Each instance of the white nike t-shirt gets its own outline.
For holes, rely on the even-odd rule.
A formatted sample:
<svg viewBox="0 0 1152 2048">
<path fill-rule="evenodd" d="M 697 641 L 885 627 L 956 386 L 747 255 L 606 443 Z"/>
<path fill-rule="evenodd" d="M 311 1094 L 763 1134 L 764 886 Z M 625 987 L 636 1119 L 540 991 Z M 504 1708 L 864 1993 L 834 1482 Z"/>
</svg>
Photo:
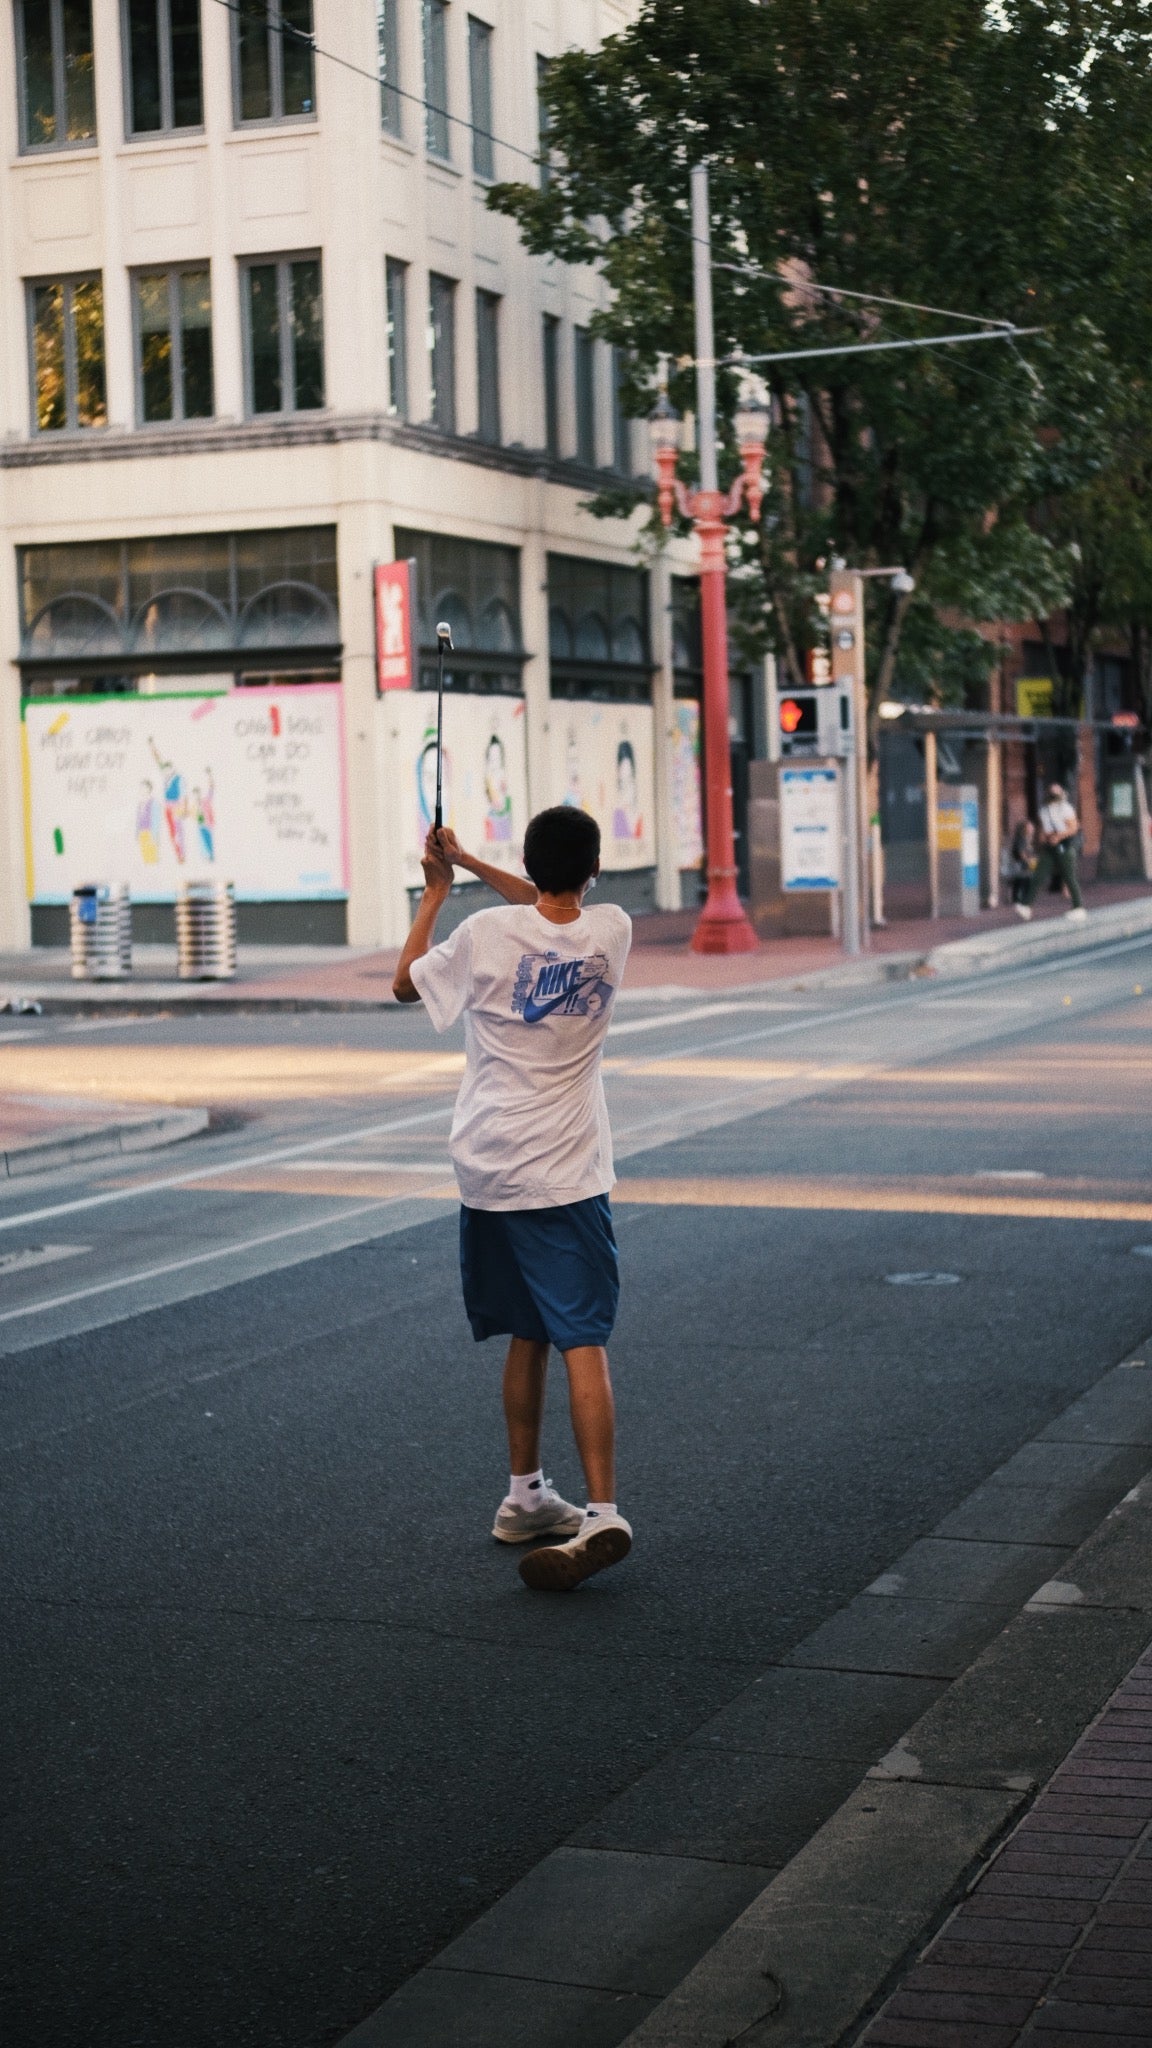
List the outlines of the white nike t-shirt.
<svg viewBox="0 0 1152 2048">
<path fill-rule="evenodd" d="M 584 910 L 574 923 L 554 925 L 531 904 L 483 910 L 464 921 L 447 940 L 413 963 L 410 974 L 438 1033 L 464 1017 L 467 1059 L 450 1137 L 450 1151 L 462 1201 L 467 1207 L 498 1211 L 554 1207 L 608 1192 L 614 1181 L 611 1139 L 600 1069 L 603 1046 L 631 941 L 631 921 L 623 909 L 607 904 Z"/>
</svg>

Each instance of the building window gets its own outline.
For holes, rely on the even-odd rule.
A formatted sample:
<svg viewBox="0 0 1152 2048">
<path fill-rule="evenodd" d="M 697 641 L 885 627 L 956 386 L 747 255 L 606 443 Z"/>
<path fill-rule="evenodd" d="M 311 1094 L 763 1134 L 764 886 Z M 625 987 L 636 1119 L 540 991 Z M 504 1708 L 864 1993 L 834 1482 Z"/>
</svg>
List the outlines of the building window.
<svg viewBox="0 0 1152 2048">
<path fill-rule="evenodd" d="M 137 414 L 142 425 L 210 417 L 213 412 L 213 385 L 210 280 L 207 267 L 138 274 L 134 280 L 137 342 Z"/>
<path fill-rule="evenodd" d="M 430 417 L 432 424 L 448 433 L 456 433 L 455 326 L 455 281 L 433 273 L 429 277 L 429 310 L 428 343 L 431 404 Z"/>
<path fill-rule="evenodd" d="M 487 24 L 469 15 L 468 24 L 469 69 L 472 133 L 472 160 L 474 175 L 490 180 L 495 178 L 493 127 L 492 63 L 492 28 Z"/>
<path fill-rule="evenodd" d="M 536 64 L 537 84 L 537 129 L 540 190 L 547 190 L 550 182 L 551 112 L 545 97 L 550 60 L 537 54 Z"/>
<path fill-rule="evenodd" d="M 90 0 L 16 0 L 17 57 L 20 73 L 21 146 L 25 151 L 67 147 L 94 140 L 96 133 L 93 47 Z"/>
<path fill-rule="evenodd" d="M 203 117 L 200 36 L 200 0 L 124 0 L 127 64 L 128 128 L 131 135 L 202 126 Z"/>
<path fill-rule="evenodd" d="M 396 136 L 402 135 L 402 104 L 400 94 L 400 57 L 399 53 L 398 0 L 377 0 L 377 27 L 379 71 L 381 87 L 381 120 L 384 131 Z"/>
<path fill-rule="evenodd" d="M 389 257 L 386 261 L 386 317 L 389 393 L 389 410 L 394 416 L 405 420 L 410 417 L 407 354 L 407 264 Z"/>
<path fill-rule="evenodd" d="M 38 432 L 66 431 L 105 426 L 107 422 L 102 284 L 99 275 L 37 282 L 30 289 L 35 426 Z"/>
<path fill-rule="evenodd" d="M 644 572 L 597 560 L 549 554 L 548 561 L 549 631 L 551 687 L 553 696 L 610 701 L 650 701 L 651 671 L 647 626 L 648 608 L 647 579 Z"/>
<path fill-rule="evenodd" d="M 447 689 L 485 693 L 521 694 L 524 659 L 519 600 L 519 553 L 517 549 L 451 537 L 397 529 L 394 536 L 395 559 L 415 558 L 422 688 L 436 688 L 436 623 L 443 620 L 451 625 L 454 647 L 445 667 Z"/>
<path fill-rule="evenodd" d="M 252 415 L 323 408 L 324 396 L 321 266 L 319 256 L 252 263 L 246 267 L 246 303 L 248 362 L 248 405 Z"/>
<path fill-rule="evenodd" d="M 561 451 L 559 362 L 560 321 L 557 316 L 545 313 L 542 319 L 542 338 L 545 448 L 551 456 L 559 458 Z"/>
<path fill-rule="evenodd" d="M 587 328 L 577 326 L 574 330 L 575 383 L 577 459 L 588 466 L 595 466 L 597 453 L 595 386 L 595 344 L 593 336 Z"/>
<path fill-rule="evenodd" d="M 499 344 L 499 296 L 480 288 L 476 293 L 476 325 L 478 412 L 478 438 L 483 441 L 498 444 L 501 439 Z"/>
<path fill-rule="evenodd" d="M 171 672 L 194 674 L 232 669 L 262 681 L 272 666 L 282 674 L 309 673 L 338 661 L 341 652 L 334 526 L 226 533 L 154 536 L 28 547 L 18 551 L 20 587 L 20 659 L 25 693 L 48 693 L 79 678 L 81 689 L 106 687 L 114 678 L 122 689 L 163 664 Z"/>
<path fill-rule="evenodd" d="M 236 64 L 236 117 L 239 122 L 261 122 L 311 116 L 315 113 L 312 0 L 233 0 L 234 41 Z"/>
<path fill-rule="evenodd" d="M 613 347 L 611 360 L 612 368 L 612 389 L 613 467 L 623 476 L 629 477 L 633 474 L 632 455 L 632 423 L 624 408 L 623 387 L 626 362 L 625 352 L 618 347 Z"/>
<path fill-rule="evenodd" d="M 447 30 L 448 0 L 423 0 L 424 79 L 426 110 L 426 145 L 429 153 L 447 161 L 451 156 L 449 130 L 447 59 Z"/>
</svg>

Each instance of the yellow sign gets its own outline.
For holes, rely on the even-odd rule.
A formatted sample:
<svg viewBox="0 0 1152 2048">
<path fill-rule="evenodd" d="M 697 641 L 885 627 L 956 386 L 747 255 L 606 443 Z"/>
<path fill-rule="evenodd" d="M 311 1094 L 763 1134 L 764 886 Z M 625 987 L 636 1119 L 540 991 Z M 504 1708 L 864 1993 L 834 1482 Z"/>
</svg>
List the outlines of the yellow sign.
<svg viewBox="0 0 1152 2048">
<path fill-rule="evenodd" d="M 1051 716 L 1053 707 L 1053 683 L 1050 677 L 1037 678 L 1019 678 L 1016 683 L 1016 699 L 1017 715 L 1026 718 Z"/>
<path fill-rule="evenodd" d="M 940 801 L 938 806 L 937 843 L 940 851 L 960 851 L 962 843 L 962 814 L 959 802 L 951 803 Z"/>
</svg>

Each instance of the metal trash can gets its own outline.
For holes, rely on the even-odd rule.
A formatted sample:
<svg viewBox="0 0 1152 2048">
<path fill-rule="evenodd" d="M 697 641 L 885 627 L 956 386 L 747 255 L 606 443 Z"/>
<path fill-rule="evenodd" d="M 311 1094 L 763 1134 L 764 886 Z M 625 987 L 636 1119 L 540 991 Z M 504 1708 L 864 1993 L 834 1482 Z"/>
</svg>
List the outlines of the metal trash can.
<svg viewBox="0 0 1152 2048">
<path fill-rule="evenodd" d="M 234 978 L 236 970 L 236 923 L 234 889 L 231 882 L 185 881 L 178 886 L 175 913 L 179 979 L 205 980 Z"/>
<path fill-rule="evenodd" d="M 128 978 L 132 967 L 131 900 L 128 884 L 93 883 L 76 887 L 72 892 L 70 910 L 71 976 L 77 979 L 104 980 Z"/>
</svg>

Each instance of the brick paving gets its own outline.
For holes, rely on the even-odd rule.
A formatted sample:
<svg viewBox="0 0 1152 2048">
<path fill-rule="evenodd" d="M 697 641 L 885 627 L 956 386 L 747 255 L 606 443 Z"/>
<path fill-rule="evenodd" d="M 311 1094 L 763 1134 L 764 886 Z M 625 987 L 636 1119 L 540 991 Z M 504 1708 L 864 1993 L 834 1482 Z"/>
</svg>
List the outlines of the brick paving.
<svg viewBox="0 0 1152 2048">
<path fill-rule="evenodd" d="M 89 997 L 95 989 L 109 1001 L 142 994 L 142 985 L 176 999 L 233 1002 L 238 995 L 259 1001 L 373 1004 L 391 1001 L 391 980 L 399 951 L 334 947 L 286 947 L 240 946 L 237 980 L 226 983 L 178 983 L 174 946 L 136 946 L 132 981 L 97 985 L 71 983 L 67 948 L 40 948 L 18 953 L 0 951 L 0 1000 L 11 993 L 56 994 L 58 984 Z M 655 912 L 637 918 L 625 985 L 632 991 L 666 986 L 723 993 L 778 981 L 787 982 L 845 964 L 840 944 L 830 938 L 772 938 L 762 942 L 756 953 L 721 957 L 693 954 L 689 943 L 697 912 Z M 972 918 L 894 919 L 868 937 L 874 954 L 924 953 L 941 944 L 1015 924 L 1012 908 L 1003 906 Z M 1086 883 L 1085 900 L 1090 909 L 1100 909 L 1148 896 L 1148 883 Z M 1037 921 L 1060 917 L 1067 906 L 1061 897 L 1047 896 L 1037 904 Z"/>
<path fill-rule="evenodd" d="M 860 2048 L 1109 2048 L 1152 2044 L 1152 1651 L 1150 1647 L 1058 1770 L 1027 1815 L 861 2037 Z"/>
</svg>

